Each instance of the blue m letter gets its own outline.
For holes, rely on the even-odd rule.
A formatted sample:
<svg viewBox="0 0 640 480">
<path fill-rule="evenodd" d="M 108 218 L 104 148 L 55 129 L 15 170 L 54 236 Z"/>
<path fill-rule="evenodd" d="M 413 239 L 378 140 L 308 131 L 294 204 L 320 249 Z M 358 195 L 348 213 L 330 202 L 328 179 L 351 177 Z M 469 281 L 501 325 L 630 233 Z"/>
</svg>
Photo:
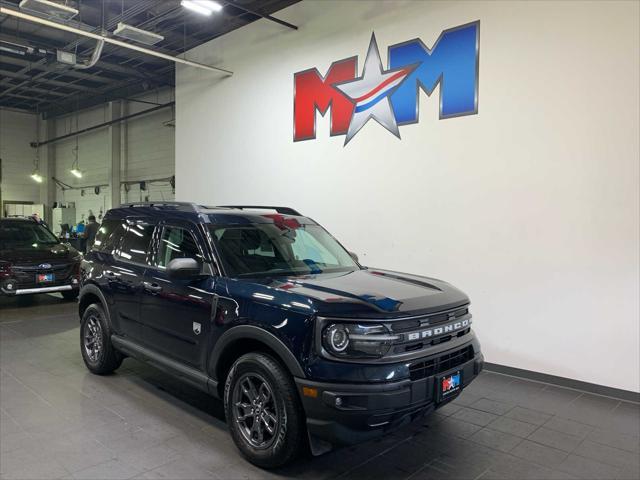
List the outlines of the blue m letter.
<svg viewBox="0 0 640 480">
<path fill-rule="evenodd" d="M 417 65 L 414 70 L 391 96 L 391 101 L 398 125 L 418 122 L 418 87 L 422 88 L 429 96 L 440 82 L 440 119 L 477 113 L 479 20 L 475 22 L 443 31 L 431 50 L 427 48 L 421 40 L 417 39 L 388 47 L 389 68 L 396 68 Z"/>
</svg>

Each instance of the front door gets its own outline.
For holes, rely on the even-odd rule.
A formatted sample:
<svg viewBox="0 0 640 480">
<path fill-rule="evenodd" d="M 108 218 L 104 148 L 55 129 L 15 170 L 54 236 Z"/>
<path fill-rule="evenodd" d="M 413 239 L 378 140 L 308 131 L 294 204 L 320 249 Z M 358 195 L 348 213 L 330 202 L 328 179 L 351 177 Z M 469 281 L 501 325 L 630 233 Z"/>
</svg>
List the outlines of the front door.
<svg viewBox="0 0 640 480">
<path fill-rule="evenodd" d="M 205 366 L 208 341 L 212 325 L 212 311 L 215 298 L 213 291 L 215 278 L 212 274 L 197 280 L 170 279 L 165 270 L 170 261 L 176 258 L 194 258 L 201 264 L 204 272 L 210 267 L 206 262 L 203 236 L 194 225 L 176 223 L 164 225 L 158 236 L 155 255 L 144 277 L 142 293 L 141 312 L 141 320 L 144 331 L 143 342 L 149 347 L 165 355 L 202 370 Z"/>
</svg>

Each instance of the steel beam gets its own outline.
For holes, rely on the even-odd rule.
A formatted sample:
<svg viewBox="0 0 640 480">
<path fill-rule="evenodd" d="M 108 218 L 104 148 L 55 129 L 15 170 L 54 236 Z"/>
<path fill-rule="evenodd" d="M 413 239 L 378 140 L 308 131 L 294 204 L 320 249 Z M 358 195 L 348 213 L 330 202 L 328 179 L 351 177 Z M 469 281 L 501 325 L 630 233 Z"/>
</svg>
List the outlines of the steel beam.
<svg viewBox="0 0 640 480">
<path fill-rule="evenodd" d="M 248 8 L 231 0 L 227 0 L 226 3 L 234 7 L 242 10 L 253 15 L 266 19 L 279 24 L 287 27 L 294 30 L 298 30 L 297 26 L 267 14 L 263 14 L 257 11 Z"/>
<path fill-rule="evenodd" d="M 141 111 L 136 113 L 110 120 L 94 126 L 82 129 L 57 137 L 51 138 L 39 143 L 39 144 L 35 142 L 30 145 L 34 148 L 63 140 L 90 132 L 94 130 L 104 128 L 120 122 L 128 120 L 160 110 L 175 105 L 173 101 Z"/>
<path fill-rule="evenodd" d="M 109 140 L 108 144 L 110 161 L 109 176 L 110 180 L 111 200 L 111 208 L 115 208 L 119 206 L 121 202 L 121 133 L 122 101 L 117 100 L 109 103 L 108 108 L 110 124 L 108 127 L 108 134 Z"/>
</svg>

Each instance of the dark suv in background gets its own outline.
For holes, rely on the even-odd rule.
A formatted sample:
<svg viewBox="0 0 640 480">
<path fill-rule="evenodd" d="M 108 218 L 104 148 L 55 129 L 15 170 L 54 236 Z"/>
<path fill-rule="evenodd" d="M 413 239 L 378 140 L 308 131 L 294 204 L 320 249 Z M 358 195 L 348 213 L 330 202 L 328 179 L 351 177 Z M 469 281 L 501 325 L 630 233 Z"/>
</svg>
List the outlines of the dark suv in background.
<svg viewBox="0 0 640 480">
<path fill-rule="evenodd" d="M 9 296 L 57 292 L 61 293 L 65 299 L 70 300 L 77 298 L 79 290 L 79 273 L 82 256 L 79 252 L 69 245 L 61 242 L 49 229 L 32 218 L 2 218 L 0 222 L 0 293 Z"/>
<path fill-rule="evenodd" d="M 468 297 L 448 283 L 430 278 L 364 267 L 320 225 L 287 207 L 206 207 L 185 203 L 157 204 L 129 204 L 107 212 L 94 244 L 82 265 L 82 288 L 79 302 L 81 351 L 86 365 L 93 373 L 106 374 L 117 369 L 126 355 L 146 361 L 223 400 L 228 426 L 234 441 L 245 458 L 262 467 L 277 467 L 294 458 L 307 441 L 315 455 L 340 445 L 358 442 L 383 434 L 452 400 L 476 377 L 484 365 L 479 343 L 471 329 Z"/>
</svg>

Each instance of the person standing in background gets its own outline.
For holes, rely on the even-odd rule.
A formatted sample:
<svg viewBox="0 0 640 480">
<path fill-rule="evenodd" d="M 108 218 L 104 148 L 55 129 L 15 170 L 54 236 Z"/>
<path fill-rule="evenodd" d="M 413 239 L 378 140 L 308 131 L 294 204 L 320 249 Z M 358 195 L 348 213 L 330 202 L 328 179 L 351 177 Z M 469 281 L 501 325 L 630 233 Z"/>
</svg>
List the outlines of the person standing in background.
<svg viewBox="0 0 640 480">
<path fill-rule="evenodd" d="M 93 215 L 89 215 L 88 219 L 88 223 L 85 225 L 84 230 L 82 237 L 85 243 L 84 248 L 86 254 L 92 247 L 94 243 L 96 234 L 101 225 L 96 222 L 96 217 Z"/>
</svg>

